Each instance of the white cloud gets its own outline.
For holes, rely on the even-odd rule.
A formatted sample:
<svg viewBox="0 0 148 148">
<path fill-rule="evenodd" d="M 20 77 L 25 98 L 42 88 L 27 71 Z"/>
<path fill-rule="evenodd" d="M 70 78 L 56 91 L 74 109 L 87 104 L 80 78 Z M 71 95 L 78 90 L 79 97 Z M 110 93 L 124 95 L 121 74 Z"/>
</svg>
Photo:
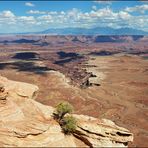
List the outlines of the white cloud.
<svg viewBox="0 0 148 148">
<path fill-rule="evenodd" d="M 16 20 L 16 16 L 9 10 L 5 10 L 5 11 L 0 12 L 0 23 L 3 24 L 15 24 Z"/>
<path fill-rule="evenodd" d="M 103 18 L 101 19 L 106 18 L 110 18 L 114 17 L 112 18 L 116 17 L 117 14 L 112 11 L 109 7 L 104 8 L 100 9 L 99 9 L 95 11 L 94 10 L 90 12 L 90 19 L 91 17 L 96 18 Z"/>
<path fill-rule="evenodd" d="M 30 2 L 26 2 L 25 5 L 30 7 L 34 7 L 35 5 L 34 4 Z"/>
<path fill-rule="evenodd" d="M 122 11 L 121 10 L 118 14 L 119 18 L 124 19 L 122 20 L 129 19 L 131 18 L 131 16 L 128 12 Z"/>
<path fill-rule="evenodd" d="M 83 27 L 87 28 L 98 27 L 105 27 L 107 26 L 115 28 L 126 27 L 130 27 L 134 28 L 143 29 L 148 32 L 147 23 L 148 25 L 148 18 L 146 14 L 141 14 L 137 16 L 125 10 L 125 9 L 117 11 L 113 11 L 110 7 L 103 7 L 105 8 L 98 9 L 96 8 L 91 10 L 87 12 L 82 12 L 81 10 L 74 8 L 68 11 L 49 11 L 31 10 L 26 13 L 30 15 L 28 16 L 19 16 L 15 15 L 12 11 L 8 10 L 7 10 L 0 12 L 0 23 L 1 27 L 0 28 L 7 28 L 6 31 L 8 30 L 20 32 L 31 31 L 35 31 L 44 30 L 48 28 L 52 28 L 73 27 Z M 1 33 L 4 30 L 0 30 Z"/>
<path fill-rule="evenodd" d="M 43 20 L 41 19 L 46 20 L 51 20 L 52 19 L 51 15 L 44 15 L 37 18 L 39 19 Z"/>
<path fill-rule="evenodd" d="M 97 10 L 97 7 L 96 6 L 92 6 L 93 11 L 94 10 Z"/>
<path fill-rule="evenodd" d="M 46 12 L 44 11 L 34 10 L 30 10 L 26 12 L 29 14 L 46 14 Z"/>
<path fill-rule="evenodd" d="M 21 21 L 34 21 L 36 19 L 32 16 L 21 16 L 17 18 Z"/>
<path fill-rule="evenodd" d="M 59 14 L 55 11 L 44 11 L 34 10 L 30 10 L 26 12 L 28 13 L 26 14 L 49 14 L 54 15 Z M 63 13 L 65 12 L 63 11 L 62 11 Z"/>
<path fill-rule="evenodd" d="M 44 26 L 48 26 L 46 25 L 50 24 L 50 27 L 67 27 L 90 27 L 96 26 L 101 27 L 108 26 L 116 28 L 116 27 L 120 28 L 121 27 L 129 27 L 128 25 L 132 26 L 131 25 L 131 24 L 136 21 L 133 18 L 135 18 L 135 16 L 133 16 L 126 11 L 125 10 L 121 10 L 117 12 L 115 12 L 109 7 L 104 7 L 106 8 L 99 9 L 95 8 L 89 12 L 83 12 L 78 9 L 74 8 L 68 11 L 63 11 L 59 12 L 55 11 L 47 11 L 31 10 L 28 12 L 26 13 L 33 14 L 38 14 L 41 16 L 36 17 L 36 24 L 41 24 Z M 142 18 L 141 21 L 142 23 Z M 135 23 L 134 24 L 135 26 Z"/>
<path fill-rule="evenodd" d="M 59 12 L 63 15 L 65 15 L 65 12 L 63 11 Z"/>
<path fill-rule="evenodd" d="M 132 7 L 127 7 L 125 10 L 125 11 L 130 12 L 136 12 L 145 13 L 145 11 L 148 11 L 148 4 L 144 4 L 142 5 L 141 5 L 137 6 L 139 5 Z"/>
<path fill-rule="evenodd" d="M 15 16 L 10 10 L 6 10 L 2 12 L 1 15 L 3 17 L 15 17 Z"/>
<path fill-rule="evenodd" d="M 59 13 L 55 11 L 48 11 L 48 14 L 55 15 L 57 15 Z"/>
</svg>

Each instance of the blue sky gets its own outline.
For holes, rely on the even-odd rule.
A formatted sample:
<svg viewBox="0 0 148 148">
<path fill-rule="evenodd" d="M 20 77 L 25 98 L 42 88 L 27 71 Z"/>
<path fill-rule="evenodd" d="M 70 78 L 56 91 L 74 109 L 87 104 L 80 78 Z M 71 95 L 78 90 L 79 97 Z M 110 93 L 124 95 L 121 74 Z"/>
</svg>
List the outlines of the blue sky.
<svg viewBox="0 0 148 148">
<path fill-rule="evenodd" d="M 0 1 L 0 33 L 28 32 L 32 32 L 41 31 L 45 30 L 49 28 L 54 28 L 77 27 L 88 28 L 99 27 L 109 27 L 116 28 L 129 27 L 143 30 L 148 32 L 148 2 L 134 1 L 76 1 L 20 1 Z"/>
</svg>

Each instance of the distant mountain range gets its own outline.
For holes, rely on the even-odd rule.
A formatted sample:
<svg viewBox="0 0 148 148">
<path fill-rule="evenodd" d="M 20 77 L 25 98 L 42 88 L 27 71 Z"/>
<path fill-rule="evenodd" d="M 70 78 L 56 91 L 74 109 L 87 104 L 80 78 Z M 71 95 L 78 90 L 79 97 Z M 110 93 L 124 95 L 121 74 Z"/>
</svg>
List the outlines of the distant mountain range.
<svg viewBox="0 0 148 148">
<path fill-rule="evenodd" d="M 148 35 L 148 32 L 143 31 L 141 30 L 130 28 L 125 28 L 115 29 L 108 27 L 99 27 L 95 28 L 89 28 L 91 29 L 85 28 L 61 28 L 53 29 L 55 28 L 48 29 L 44 31 L 40 32 L 37 33 L 41 34 L 46 34 L 63 35 Z"/>
<path fill-rule="evenodd" d="M 122 28 L 116 29 L 109 27 L 97 27 L 95 28 L 52 28 L 39 32 L 33 32 L 17 33 L 8 33 L 11 34 L 41 34 L 58 35 L 146 35 L 147 37 L 148 33 L 148 32 L 144 32 L 146 31 L 130 28 Z M 3 34 L 4 33 L 0 33 L 2 36 Z"/>
</svg>

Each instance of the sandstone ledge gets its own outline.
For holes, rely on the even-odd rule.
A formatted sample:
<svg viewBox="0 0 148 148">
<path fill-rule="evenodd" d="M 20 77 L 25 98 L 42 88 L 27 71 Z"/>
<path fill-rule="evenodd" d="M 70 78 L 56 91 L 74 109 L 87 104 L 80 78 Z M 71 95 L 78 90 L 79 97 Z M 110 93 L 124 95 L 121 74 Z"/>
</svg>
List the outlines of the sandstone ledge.
<svg viewBox="0 0 148 148">
<path fill-rule="evenodd" d="M 2 100 L 5 100 L 5 103 L 0 101 L 0 147 L 6 147 L 10 146 L 17 147 L 15 146 L 23 147 L 21 146 L 30 147 L 78 147 L 75 141 L 75 137 L 76 137 L 83 141 L 87 146 L 92 147 L 98 147 L 103 146 L 101 147 L 110 146 L 116 147 L 123 146 L 127 146 L 128 142 L 133 141 L 133 134 L 128 131 L 128 130 L 118 126 L 113 122 L 109 120 L 105 119 L 98 119 L 91 117 L 82 115 L 78 115 L 72 114 L 78 121 L 78 126 L 76 131 L 74 135 L 68 136 L 64 135 L 61 131 L 59 124 L 54 120 L 52 116 L 54 109 L 53 107 L 44 105 L 33 100 L 37 93 L 38 87 L 34 85 L 21 82 L 17 82 L 9 80 L 6 78 L 0 76 L 0 86 L 4 87 L 0 93 L 0 96 L 2 96 Z"/>
</svg>

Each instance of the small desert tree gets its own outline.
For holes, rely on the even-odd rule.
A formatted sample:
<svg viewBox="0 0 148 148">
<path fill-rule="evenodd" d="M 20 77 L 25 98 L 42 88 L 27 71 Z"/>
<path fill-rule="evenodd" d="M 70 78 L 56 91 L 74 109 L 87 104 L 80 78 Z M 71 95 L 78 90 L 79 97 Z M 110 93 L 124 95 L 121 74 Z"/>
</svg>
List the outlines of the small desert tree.
<svg viewBox="0 0 148 148">
<path fill-rule="evenodd" d="M 62 125 L 61 126 L 64 133 L 67 134 L 73 133 L 76 129 L 77 125 L 77 123 L 76 119 L 72 116 L 67 116 L 63 118 L 62 121 Z"/>
<path fill-rule="evenodd" d="M 58 121 L 59 120 L 63 119 L 64 115 L 68 113 L 71 113 L 73 110 L 73 106 L 67 102 L 61 102 L 63 103 L 59 103 L 56 107 L 56 109 L 55 113 L 57 117 Z"/>
<path fill-rule="evenodd" d="M 55 118 L 59 123 L 62 129 L 65 134 L 69 134 L 75 131 L 77 124 L 76 119 L 70 115 L 64 116 L 67 114 L 68 114 L 72 113 L 73 109 L 73 106 L 67 102 L 61 102 L 63 103 L 59 103 L 56 107 L 56 111 L 55 109 L 54 116 Z"/>
</svg>

